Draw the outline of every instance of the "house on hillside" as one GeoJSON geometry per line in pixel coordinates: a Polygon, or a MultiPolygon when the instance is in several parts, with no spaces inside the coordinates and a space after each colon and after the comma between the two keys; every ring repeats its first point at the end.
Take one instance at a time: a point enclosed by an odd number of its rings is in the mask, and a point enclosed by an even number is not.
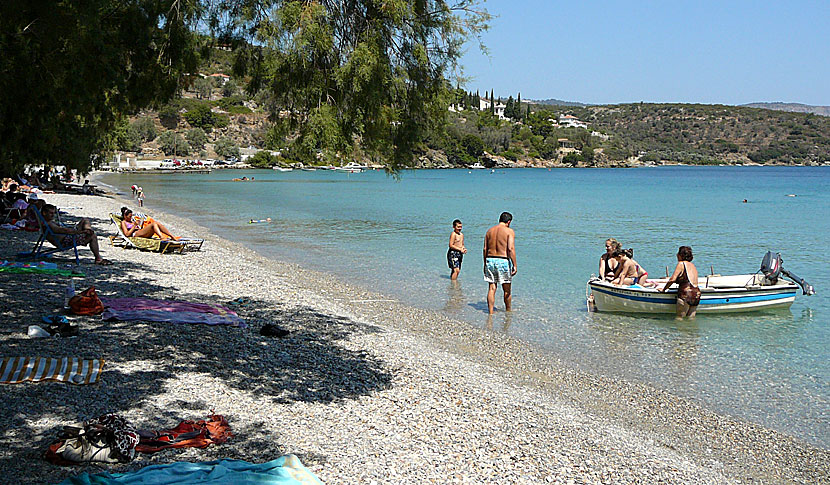
{"type": "Polygon", "coordinates": [[[230,80],[230,76],[220,73],[216,73],[205,76],[212,79],[213,79],[217,86],[222,86],[230,80]]]}
{"type": "Polygon", "coordinates": [[[588,125],[586,122],[580,121],[577,117],[570,115],[560,115],[558,121],[559,126],[564,127],[571,127],[587,129],[588,125]]]}
{"type": "MultiPolygon", "coordinates": [[[[503,120],[507,119],[504,114],[506,107],[506,105],[498,101],[495,102],[494,112],[498,119],[503,120]]],[[[490,100],[484,97],[480,97],[479,110],[481,111],[490,110],[491,106],[490,100]]]]}

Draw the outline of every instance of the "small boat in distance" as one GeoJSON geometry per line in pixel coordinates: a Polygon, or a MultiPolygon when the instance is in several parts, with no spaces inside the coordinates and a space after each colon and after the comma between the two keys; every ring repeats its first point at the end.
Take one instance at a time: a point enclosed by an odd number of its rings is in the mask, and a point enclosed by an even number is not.
{"type": "Polygon", "coordinates": [[[361,165],[355,162],[349,162],[347,165],[339,167],[335,167],[335,170],[338,171],[350,173],[359,173],[365,171],[368,167],[364,165],[361,165]]]}
{"type": "Polygon", "coordinates": [[[486,167],[479,162],[477,162],[470,166],[468,167],[471,169],[485,169],[486,167]]]}
{"type": "Polygon", "coordinates": [[[282,167],[278,166],[274,166],[273,169],[273,170],[283,172],[289,172],[294,170],[291,168],[282,167]]]}
{"type": "MultiPolygon", "coordinates": [[[[717,274],[698,278],[698,286],[702,292],[697,313],[722,313],[755,311],[777,308],[789,308],[795,300],[799,286],[805,295],[815,294],[814,288],[801,278],[783,269],[780,254],[768,252],[758,273],[723,276],[717,274]],[[783,280],[782,275],[794,281],[783,280]]],[[[595,277],[587,282],[586,294],[589,311],[626,313],[675,314],[677,290],[673,284],[665,293],[658,291],[666,284],[667,278],[648,280],[658,286],[649,288],[638,285],[618,286],[595,277]]]]}

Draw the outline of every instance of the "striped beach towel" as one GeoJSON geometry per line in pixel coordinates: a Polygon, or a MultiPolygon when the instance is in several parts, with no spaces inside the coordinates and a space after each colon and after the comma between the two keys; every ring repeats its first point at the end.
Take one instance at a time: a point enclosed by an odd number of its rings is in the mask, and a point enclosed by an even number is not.
{"type": "Polygon", "coordinates": [[[0,384],[17,384],[28,380],[33,382],[48,381],[55,381],[79,385],[95,383],[99,379],[104,363],[103,359],[58,358],[27,357],[5,357],[0,365],[0,384]]]}

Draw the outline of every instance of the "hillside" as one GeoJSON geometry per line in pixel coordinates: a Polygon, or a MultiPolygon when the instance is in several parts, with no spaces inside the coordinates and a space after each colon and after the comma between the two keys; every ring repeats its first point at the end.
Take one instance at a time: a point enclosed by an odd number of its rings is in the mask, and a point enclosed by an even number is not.
{"type": "Polygon", "coordinates": [[[554,106],[573,106],[584,107],[589,105],[587,104],[578,102],[559,100],[561,99],[549,98],[551,99],[537,100],[528,100],[528,102],[539,105],[554,106]]]}
{"type": "Polygon", "coordinates": [[[811,113],[824,116],[830,116],[830,106],[814,106],[797,103],[769,102],[770,103],[759,102],[747,104],[742,106],[781,111],[805,113],[811,113]]]}

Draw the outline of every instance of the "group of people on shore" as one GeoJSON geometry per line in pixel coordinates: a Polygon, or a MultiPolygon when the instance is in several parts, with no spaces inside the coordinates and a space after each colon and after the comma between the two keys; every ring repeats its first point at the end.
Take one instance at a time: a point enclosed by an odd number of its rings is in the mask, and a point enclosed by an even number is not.
{"type": "MultiPolygon", "coordinates": [[[[512,311],[512,278],[517,274],[517,265],[515,243],[515,232],[510,227],[513,217],[509,212],[502,212],[498,224],[490,228],[485,234],[483,254],[484,265],[483,266],[484,278],[488,285],[487,301],[489,314],[494,314],[495,296],[499,283],[502,288],[504,296],[505,311],[512,311]]],[[[450,280],[456,280],[460,271],[463,257],[467,252],[462,231],[462,222],[456,218],[453,222],[453,231],[450,236],[447,257],[448,265],[451,271],[450,280]]]]}
{"type": "Polygon", "coordinates": [[[145,195],[142,187],[133,184],[131,187],[132,194],[134,198],[135,198],[137,202],[139,207],[143,207],[145,198],[145,195]]]}
{"type": "MultiPolygon", "coordinates": [[[[614,238],[610,238],[605,241],[606,252],[601,256],[599,263],[599,277],[615,285],[625,286],[638,285],[648,288],[657,288],[661,292],[666,292],[673,284],[677,284],[677,316],[682,317],[694,317],[700,301],[701,292],[697,284],[698,272],[693,262],[693,254],[690,246],[680,246],[676,256],[677,264],[672,274],[660,288],[657,282],[648,280],[648,273],[633,257],[633,249],[623,249],[620,243],[614,238]]],[[[510,228],[513,217],[509,212],[503,212],[500,216],[498,224],[490,228],[485,234],[483,253],[483,267],[484,279],[488,284],[487,303],[489,315],[494,313],[495,296],[499,284],[503,287],[505,311],[512,311],[512,278],[517,274],[517,266],[514,229],[510,228]]],[[[447,255],[448,266],[451,271],[450,280],[457,280],[467,248],[465,247],[462,222],[457,219],[452,222],[453,230],[450,234],[447,255]]]]}
{"type": "Polygon", "coordinates": [[[693,258],[692,248],[688,246],[680,246],[676,255],[677,261],[676,267],[661,289],[656,282],[648,281],[648,272],[638,263],[633,258],[633,249],[623,249],[618,241],[612,237],[605,241],[606,252],[601,256],[599,263],[599,277],[612,284],[624,286],[637,285],[649,288],[657,288],[661,292],[666,292],[672,284],[677,284],[677,317],[694,317],[700,301],[701,292],[697,284],[698,280],[698,271],[692,262],[693,258]]]}

